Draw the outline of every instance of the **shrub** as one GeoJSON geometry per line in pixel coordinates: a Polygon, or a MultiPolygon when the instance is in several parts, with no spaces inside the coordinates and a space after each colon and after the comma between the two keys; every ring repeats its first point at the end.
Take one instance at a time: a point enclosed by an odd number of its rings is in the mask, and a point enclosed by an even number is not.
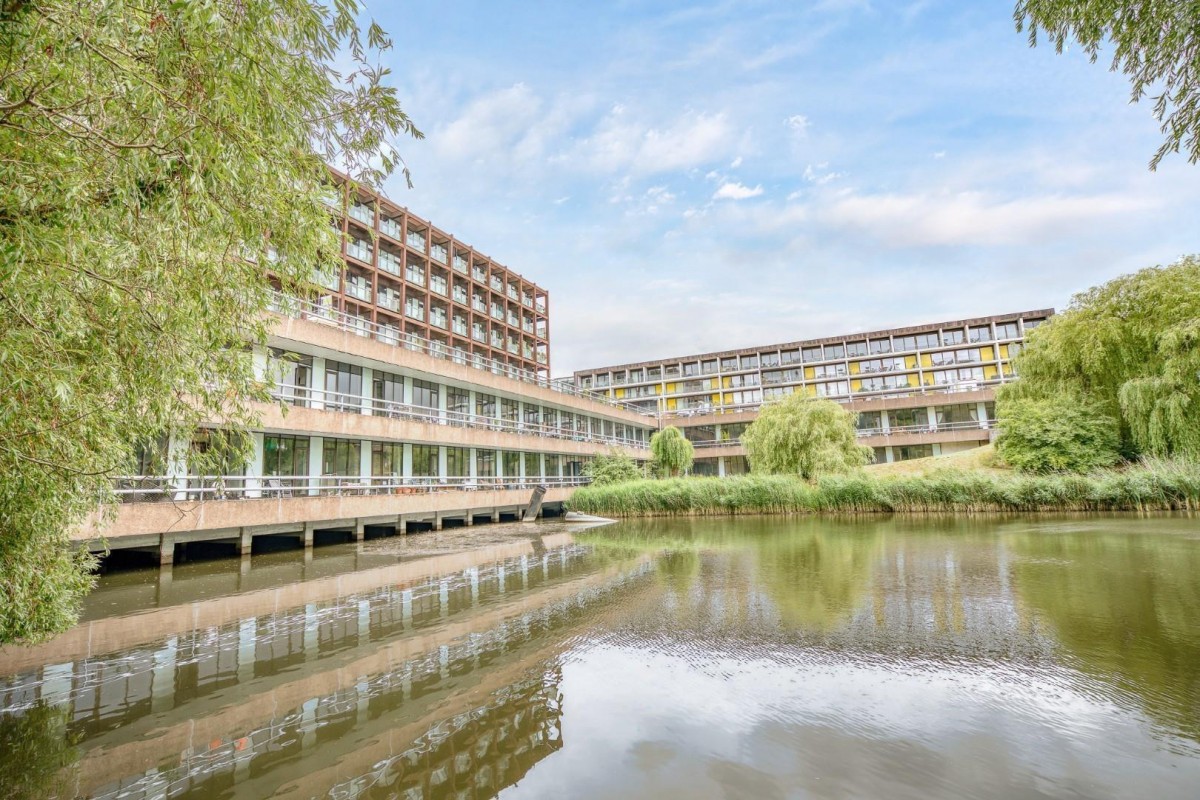
{"type": "Polygon", "coordinates": [[[855,427],[856,416],[831,400],[811,398],[793,393],[784,400],[764,405],[758,417],[742,435],[741,439],[754,473],[798,475],[807,480],[812,480],[823,474],[845,472],[868,463],[871,457],[871,450],[858,444],[855,427]]]}
{"type": "Polygon", "coordinates": [[[1002,402],[998,409],[999,436],[996,443],[997,454],[1007,463],[1020,471],[1038,473],[1061,472],[1084,472],[1115,464],[1120,458],[1120,437],[1118,420],[1099,404],[1067,395],[1061,395],[1051,398],[1017,398],[1002,402]]]}
{"type": "Polygon", "coordinates": [[[591,478],[592,484],[598,486],[626,482],[639,479],[644,476],[632,457],[616,451],[596,457],[584,467],[583,474],[591,478]]]}

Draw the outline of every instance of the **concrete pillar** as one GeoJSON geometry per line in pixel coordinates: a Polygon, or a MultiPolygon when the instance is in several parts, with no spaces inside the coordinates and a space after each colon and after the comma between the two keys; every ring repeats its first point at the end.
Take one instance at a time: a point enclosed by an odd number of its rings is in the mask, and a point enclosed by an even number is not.
{"type": "Polygon", "coordinates": [[[371,449],[371,442],[368,440],[360,440],[360,455],[359,474],[362,479],[366,480],[370,478],[372,474],[372,465],[371,460],[372,456],[371,449]]]}
{"type": "Polygon", "coordinates": [[[718,477],[725,477],[726,473],[725,456],[719,456],[717,465],[718,469],[718,477]]]}
{"type": "Polygon", "coordinates": [[[977,409],[977,418],[981,428],[988,428],[992,427],[991,422],[988,417],[987,410],[985,402],[980,401],[976,403],[977,409]]]}
{"type": "Polygon", "coordinates": [[[471,511],[467,510],[464,516],[464,525],[467,527],[472,527],[474,523],[473,519],[473,515],[471,511]]]}
{"type": "Polygon", "coordinates": [[[188,469],[187,458],[190,448],[190,433],[173,432],[169,435],[168,440],[165,469],[169,485],[174,491],[174,500],[185,500],[188,478],[188,469]]]}
{"type": "Polygon", "coordinates": [[[402,448],[402,476],[406,479],[410,479],[413,474],[412,464],[413,460],[412,443],[403,443],[402,448]]]}
{"type": "Polygon", "coordinates": [[[159,546],[159,564],[163,566],[173,565],[175,541],[173,534],[161,534],[159,546]]]}
{"type": "Polygon", "coordinates": [[[310,437],[309,450],[308,479],[309,494],[317,494],[317,490],[320,485],[320,477],[322,469],[323,451],[323,437],[317,436],[310,437]]]}
{"type": "Polygon", "coordinates": [[[443,518],[441,512],[435,512],[434,516],[433,525],[433,531],[441,531],[443,528],[443,518]]]}
{"type": "Polygon", "coordinates": [[[250,556],[252,551],[252,537],[250,528],[246,527],[242,527],[239,532],[238,553],[241,556],[250,556]]]}
{"type": "Polygon", "coordinates": [[[322,357],[313,356],[312,379],[313,383],[310,403],[311,407],[318,410],[324,408],[324,398],[323,391],[325,387],[325,374],[326,368],[325,359],[322,357]]]}
{"type": "MultiPolygon", "coordinates": [[[[446,419],[448,408],[448,393],[449,387],[444,384],[439,384],[438,393],[438,405],[439,419],[446,419]]],[[[444,476],[444,460],[442,473],[444,476]]]]}
{"type": "Polygon", "coordinates": [[[473,480],[478,477],[477,468],[477,457],[476,448],[468,448],[468,477],[473,480]]]}
{"type": "MultiPolygon", "coordinates": [[[[443,480],[448,477],[448,462],[447,447],[441,445],[438,449],[438,477],[443,480]]],[[[441,410],[444,416],[445,409],[443,407],[441,410]]]]}
{"type": "Polygon", "coordinates": [[[354,532],[354,542],[362,542],[365,537],[365,526],[362,520],[356,520],[354,532]]]}
{"type": "Polygon", "coordinates": [[[303,534],[302,540],[304,548],[309,551],[313,547],[315,527],[313,523],[304,523],[303,534]]]}
{"type": "Polygon", "coordinates": [[[893,463],[895,459],[894,456],[893,447],[889,445],[885,447],[885,455],[886,463],[893,463]]]}
{"type": "Polygon", "coordinates": [[[491,523],[499,523],[500,519],[500,509],[494,506],[491,513],[491,523]]]}
{"type": "Polygon", "coordinates": [[[373,377],[373,369],[365,367],[362,370],[362,393],[361,402],[362,414],[368,415],[372,414],[372,403],[373,389],[372,385],[373,377]]]}
{"type": "Polygon", "coordinates": [[[246,465],[244,485],[246,490],[244,497],[261,497],[261,478],[263,474],[264,462],[264,450],[263,441],[264,435],[260,430],[251,433],[252,441],[252,449],[250,459],[246,465]]]}
{"type": "Polygon", "coordinates": [[[395,528],[394,529],[395,535],[406,535],[406,515],[399,515],[395,524],[395,528]]]}
{"type": "Polygon", "coordinates": [[[928,425],[930,429],[935,429],[937,422],[936,406],[928,406],[927,409],[928,425]]]}

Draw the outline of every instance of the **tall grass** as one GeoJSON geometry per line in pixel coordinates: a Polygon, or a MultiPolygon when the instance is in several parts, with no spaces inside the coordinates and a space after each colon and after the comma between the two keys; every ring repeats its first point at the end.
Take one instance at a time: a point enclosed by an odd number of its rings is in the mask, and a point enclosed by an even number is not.
{"type": "Polygon", "coordinates": [[[751,475],[726,478],[686,478],[666,480],[644,480],[601,486],[579,488],[567,504],[571,510],[605,516],[720,515],[742,513],[896,512],[1111,511],[1189,510],[1200,508],[1200,463],[1180,461],[1149,461],[1122,469],[1105,470],[1086,475],[1010,475],[968,470],[945,470],[912,476],[876,477],[863,473],[823,476],[814,485],[793,477],[751,475]]]}

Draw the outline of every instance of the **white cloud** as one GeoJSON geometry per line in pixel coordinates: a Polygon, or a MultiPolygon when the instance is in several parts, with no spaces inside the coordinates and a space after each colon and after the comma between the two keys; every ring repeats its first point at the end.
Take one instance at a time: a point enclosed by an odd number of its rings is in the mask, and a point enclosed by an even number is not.
{"type": "Polygon", "coordinates": [[[819,220],[834,226],[862,231],[888,244],[898,246],[950,245],[1029,245],[1074,234],[1106,223],[1114,217],[1146,209],[1155,205],[1154,201],[1116,193],[1073,196],[1050,195],[1001,200],[978,191],[956,192],[864,195],[845,193],[818,213],[819,220]]]}
{"type": "Polygon", "coordinates": [[[478,97],[468,105],[461,115],[431,137],[438,152],[448,158],[468,161],[486,157],[518,147],[536,125],[542,110],[542,100],[524,83],[519,84],[478,97]]]}
{"type": "Polygon", "coordinates": [[[732,161],[729,165],[731,169],[735,169],[740,166],[743,162],[743,157],[739,155],[739,156],[732,161]]]}
{"type": "Polygon", "coordinates": [[[828,163],[821,163],[814,166],[810,164],[806,166],[803,176],[806,181],[819,185],[823,185],[842,177],[842,173],[831,171],[827,171],[828,163]]]}
{"type": "Polygon", "coordinates": [[[625,171],[643,175],[688,169],[720,159],[728,158],[737,141],[737,131],[725,114],[685,113],[666,125],[656,126],[629,119],[627,110],[618,108],[604,118],[591,136],[585,138],[577,146],[576,155],[593,169],[603,172],[625,171]]]}
{"type": "Polygon", "coordinates": [[[713,195],[713,199],[719,199],[742,200],[762,195],[764,190],[760,184],[752,188],[738,182],[724,182],[713,195]]]}
{"type": "Polygon", "coordinates": [[[796,114],[788,117],[784,120],[784,124],[795,133],[802,135],[806,134],[810,124],[809,120],[805,115],[796,114]]]}

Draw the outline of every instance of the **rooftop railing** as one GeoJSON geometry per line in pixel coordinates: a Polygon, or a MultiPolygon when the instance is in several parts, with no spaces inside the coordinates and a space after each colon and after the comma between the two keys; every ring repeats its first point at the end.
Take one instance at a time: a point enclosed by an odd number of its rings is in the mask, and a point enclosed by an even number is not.
{"type": "Polygon", "coordinates": [[[284,316],[314,321],[368,336],[382,342],[442,359],[448,359],[515,380],[635,413],[641,416],[655,417],[657,415],[605,395],[576,387],[570,383],[552,380],[532,372],[480,356],[469,359],[451,359],[452,351],[445,345],[408,333],[404,334],[397,340],[394,336],[381,334],[379,326],[368,322],[365,328],[358,321],[353,321],[343,312],[279,292],[274,291],[269,310],[284,316]]]}

